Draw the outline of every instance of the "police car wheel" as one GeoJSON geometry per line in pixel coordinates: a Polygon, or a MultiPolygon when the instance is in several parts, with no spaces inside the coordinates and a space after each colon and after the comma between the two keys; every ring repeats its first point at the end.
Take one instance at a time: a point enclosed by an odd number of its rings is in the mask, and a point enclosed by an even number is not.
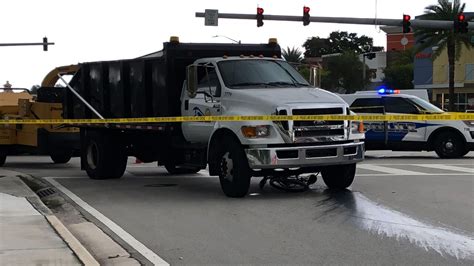
{"type": "Polygon", "coordinates": [[[323,180],[327,187],[331,189],[344,189],[350,186],[353,182],[355,176],[356,170],[356,164],[349,164],[347,165],[338,165],[325,167],[321,172],[323,180]]]}
{"type": "Polygon", "coordinates": [[[466,153],[466,149],[461,138],[457,135],[450,132],[443,132],[435,138],[434,147],[435,151],[440,158],[458,158],[464,156],[466,153]]]}

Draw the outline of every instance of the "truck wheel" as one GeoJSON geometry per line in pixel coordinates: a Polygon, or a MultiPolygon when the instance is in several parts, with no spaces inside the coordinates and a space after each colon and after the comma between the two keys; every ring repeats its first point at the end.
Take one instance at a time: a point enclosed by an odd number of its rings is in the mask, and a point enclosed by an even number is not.
{"type": "Polygon", "coordinates": [[[221,146],[219,156],[217,155],[219,168],[219,178],[222,190],[227,197],[244,197],[248,192],[250,185],[251,171],[248,165],[248,162],[240,143],[232,138],[228,137],[224,137],[222,142],[220,142],[221,146]]]}
{"type": "Polygon", "coordinates": [[[127,156],[125,148],[117,139],[112,136],[96,134],[92,134],[86,138],[86,147],[84,151],[81,151],[81,160],[83,160],[83,164],[88,176],[92,179],[113,179],[122,177],[126,168],[127,160],[127,156]]]}
{"type": "Polygon", "coordinates": [[[355,176],[356,168],[356,164],[349,164],[347,165],[337,165],[325,167],[321,172],[324,182],[328,188],[335,189],[344,189],[350,186],[353,182],[355,176]]]}
{"type": "Polygon", "coordinates": [[[459,158],[467,154],[466,148],[460,136],[454,133],[448,132],[441,132],[436,138],[434,142],[434,149],[437,154],[440,158],[459,158]]]}
{"type": "Polygon", "coordinates": [[[6,160],[7,155],[6,151],[2,150],[1,148],[0,150],[0,167],[4,165],[6,160]]]}
{"type": "Polygon", "coordinates": [[[173,175],[188,174],[194,174],[200,171],[202,169],[193,167],[194,168],[180,168],[173,164],[165,164],[165,167],[169,174],[173,175]]]}
{"type": "Polygon", "coordinates": [[[55,164],[64,164],[68,162],[69,162],[72,157],[72,151],[63,151],[59,152],[56,152],[50,155],[51,158],[55,164]]]}

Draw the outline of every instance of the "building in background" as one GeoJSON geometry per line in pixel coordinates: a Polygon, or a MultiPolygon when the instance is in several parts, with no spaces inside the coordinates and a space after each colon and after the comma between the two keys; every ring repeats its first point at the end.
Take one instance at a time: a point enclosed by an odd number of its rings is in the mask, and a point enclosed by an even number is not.
{"type": "MultiPolygon", "coordinates": [[[[374,90],[378,87],[382,85],[383,85],[384,73],[385,72],[383,72],[387,65],[387,53],[385,52],[374,52],[375,56],[374,58],[370,59],[366,57],[365,59],[365,63],[369,69],[370,77],[370,81],[371,83],[367,85],[366,90],[374,90]]],[[[363,55],[359,55],[359,57],[360,61],[364,62],[363,55]]]]}
{"type": "MultiPolygon", "coordinates": [[[[428,48],[423,51],[416,54],[414,61],[414,85],[415,89],[426,89],[429,91],[431,102],[444,109],[449,105],[449,69],[448,58],[446,48],[437,58],[433,59],[432,55],[438,48],[437,46],[428,48]]],[[[463,112],[469,110],[474,110],[474,42],[470,50],[466,47],[462,47],[460,57],[455,63],[455,80],[454,82],[456,103],[455,101],[456,111],[463,112]]],[[[474,12],[464,13],[468,19],[474,17],[474,12]]]]}
{"type": "Polygon", "coordinates": [[[387,53],[399,51],[403,51],[411,48],[415,45],[414,34],[412,33],[406,33],[406,34],[402,32],[402,27],[386,26],[379,28],[383,31],[386,32],[387,52],[387,53]]]}
{"type": "MultiPolygon", "coordinates": [[[[415,89],[424,89],[428,90],[431,102],[442,108],[446,108],[449,103],[449,95],[448,95],[449,81],[448,70],[449,66],[448,62],[447,51],[443,51],[441,55],[435,59],[431,57],[438,47],[430,47],[416,54],[414,60],[414,77],[413,84],[415,89]]],[[[474,48],[469,49],[463,47],[460,59],[456,61],[455,70],[455,88],[456,100],[455,105],[458,111],[474,110],[474,48]]],[[[387,67],[392,63],[398,52],[412,48],[417,44],[413,33],[402,34],[402,27],[381,27],[382,30],[387,33],[387,67]]],[[[468,19],[474,17],[474,13],[465,13],[468,19]]]]}

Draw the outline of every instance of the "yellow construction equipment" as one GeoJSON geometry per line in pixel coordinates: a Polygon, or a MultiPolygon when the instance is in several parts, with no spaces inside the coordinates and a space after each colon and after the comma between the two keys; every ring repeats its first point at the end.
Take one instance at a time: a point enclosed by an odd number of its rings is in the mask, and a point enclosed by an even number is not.
{"type": "MultiPolygon", "coordinates": [[[[49,155],[54,163],[67,163],[74,155],[78,153],[80,146],[80,138],[78,128],[59,125],[10,125],[0,125],[0,166],[3,166],[8,155],[25,154],[36,154],[49,155]]],[[[64,90],[67,88],[59,87],[53,87],[57,80],[55,73],[66,74],[73,74],[77,68],[73,69],[70,65],[67,70],[58,68],[50,72],[43,82],[44,86],[38,89],[36,99],[26,90],[19,90],[8,88],[0,89],[0,120],[45,119],[62,119],[64,90]]]]}

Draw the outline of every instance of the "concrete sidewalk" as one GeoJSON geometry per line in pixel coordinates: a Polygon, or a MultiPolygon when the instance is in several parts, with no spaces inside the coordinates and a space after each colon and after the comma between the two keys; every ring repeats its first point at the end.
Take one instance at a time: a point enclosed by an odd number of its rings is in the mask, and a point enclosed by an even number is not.
{"type": "Polygon", "coordinates": [[[20,173],[0,169],[0,265],[82,265],[81,261],[76,256],[70,247],[57,232],[61,231],[57,225],[53,228],[52,224],[56,223],[50,218],[55,218],[47,207],[45,207],[35,193],[28,188],[19,177],[20,173]]]}

